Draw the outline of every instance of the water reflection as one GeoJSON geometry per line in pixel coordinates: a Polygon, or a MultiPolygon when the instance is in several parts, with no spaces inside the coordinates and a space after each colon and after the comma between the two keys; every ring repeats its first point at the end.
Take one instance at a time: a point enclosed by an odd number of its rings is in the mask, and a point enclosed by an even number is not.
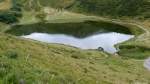
{"type": "Polygon", "coordinates": [[[22,36],[22,37],[31,39],[40,41],[50,43],[57,43],[69,45],[77,47],[84,49],[98,49],[96,48],[100,47],[104,48],[104,50],[110,53],[113,53],[117,51],[114,46],[114,45],[118,43],[123,42],[130,39],[134,37],[134,35],[130,35],[113,32],[109,32],[111,33],[102,33],[90,36],[83,38],[77,38],[72,36],[61,34],[55,34],[39,33],[33,33],[29,35],[22,36]]]}

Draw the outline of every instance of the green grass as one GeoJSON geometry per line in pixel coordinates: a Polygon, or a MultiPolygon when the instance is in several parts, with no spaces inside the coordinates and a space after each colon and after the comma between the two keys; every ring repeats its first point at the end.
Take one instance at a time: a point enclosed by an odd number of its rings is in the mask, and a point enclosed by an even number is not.
{"type": "Polygon", "coordinates": [[[147,19],[150,16],[149,9],[150,2],[147,0],[134,0],[130,1],[126,0],[93,0],[95,1],[87,0],[86,1],[80,0],[15,0],[18,2],[22,4],[23,4],[25,10],[35,10],[39,11],[40,8],[45,7],[52,7],[58,9],[63,9],[76,12],[83,13],[88,15],[92,14],[93,15],[105,16],[116,17],[124,16],[139,17],[147,19]]]}
{"type": "Polygon", "coordinates": [[[25,11],[24,10],[22,14],[24,15],[19,19],[19,24],[31,24],[39,22],[39,21],[36,17],[36,13],[33,11],[29,12],[25,11]]]}
{"type": "Polygon", "coordinates": [[[10,25],[4,24],[5,23],[0,23],[0,32],[4,32],[10,28],[10,25]]]}
{"type": "MultiPolygon", "coordinates": [[[[128,44],[123,43],[118,45],[120,49],[120,51],[118,52],[121,56],[126,57],[138,59],[145,59],[149,57],[150,53],[150,49],[147,45],[146,47],[146,44],[142,45],[138,44],[138,45],[130,43],[130,42],[130,41],[126,43],[128,44]]],[[[136,42],[137,41],[133,42],[136,43],[136,42]]]]}
{"type": "MultiPolygon", "coordinates": [[[[137,46],[138,48],[138,45],[145,47],[147,47],[148,46],[144,44],[146,43],[140,41],[140,45],[139,42],[134,40],[140,35],[146,31],[140,28],[139,27],[139,26],[132,23],[123,22],[115,20],[111,20],[103,18],[92,16],[87,16],[80,14],[72,13],[65,11],[63,11],[59,12],[54,9],[52,9],[48,8],[48,10],[51,12],[55,12],[51,15],[47,15],[46,23],[42,22],[36,18],[36,12],[34,12],[24,11],[23,18],[19,20],[22,21],[16,25],[15,25],[10,28],[6,28],[8,29],[4,31],[10,34],[17,35],[17,36],[26,35],[30,34],[34,32],[53,33],[59,33],[72,35],[78,37],[85,37],[89,35],[93,34],[98,31],[111,31],[124,33],[137,35],[136,36],[136,38],[127,42],[126,43],[129,43],[129,46],[137,46]],[[58,13],[60,15],[57,17],[58,13]],[[72,17],[74,18],[71,18],[72,17]]],[[[143,50],[139,48],[138,50],[133,48],[134,49],[129,50],[128,48],[124,47],[125,48],[121,48],[119,54],[120,55],[124,57],[128,57],[132,58],[141,59],[147,58],[149,55],[149,48],[147,51],[147,48],[143,49],[147,52],[143,53],[143,50]],[[131,54],[131,51],[135,51],[133,52],[131,54]]],[[[120,47],[124,44],[121,44],[120,47]]],[[[127,45],[124,46],[128,46],[128,44],[127,45]]]]}
{"type": "MultiPolygon", "coordinates": [[[[98,84],[113,84],[120,83],[124,84],[141,83],[149,83],[150,81],[149,71],[144,68],[143,65],[143,60],[139,60],[131,59],[132,58],[138,58],[136,57],[131,57],[130,59],[127,57],[121,57],[108,54],[95,50],[83,50],[69,46],[62,45],[58,44],[48,44],[35,41],[31,40],[29,40],[14,36],[8,34],[0,33],[0,68],[0,83],[5,84],[14,84],[20,82],[24,82],[28,84],[38,83],[41,84],[49,83],[52,84],[61,84],[59,83],[66,84],[98,84]]],[[[2,32],[5,31],[9,30],[10,26],[4,25],[6,24],[1,24],[1,28],[2,32]]],[[[29,28],[30,32],[31,31],[29,26],[33,24],[26,24],[29,28]]],[[[64,23],[57,23],[57,25],[60,24],[62,25],[64,23]]],[[[129,54],[125,52],[121,54],[129,54]]]]}
{"type": "Polygon", "coordinates": [[[36,15],[35,13],[37,12],[29,12],[29,14],[26,10],[26,12],[23,17],[25,19],[21,19],[21,22],[16,25],[12,26],[11,28],[6,31],[7,33],[19,36],[23,35],[27,35],[32,33],[34,32],[53,33],[59,33],[72,35],[78,37],[85,37],[89,35],[93,34],[98,31],[111,31],[125,33],[129,34],[133,34],[137,37],[136,38],[129,41],[123,44],[117,45],[120,46],[120,50],[118,53],[120,55],[124,57],[127,57],[139,59],[144,59],[148,57],[149,57],[149,50],[150,48],[148,44],[150,42],[149,40],[145,41],[145,37],[146,37],[147,40],[150,37],[146,35],[143,35],[146,36],[144,37],[140,38],[140,41],[139,41],[135,41],[138,40],[139,36],[141,37],[141,34],[146,33],[144,29],[143,31],[143,28],[139,28],[139,26],[138,24],[125,22],[115,20],[111,20],[94,16],[86,16],[81,14],[66,12],[68,11],[61,11],[59,12],[54,9],[48,8],[47,9],[54,14],[50,15],[48,14],[46,19],[46,23],[36,20],[38,19],[34,16],[36,15]],[[138,51],[136,48],[131,49],[125,48],[129,46],[135,46],[139,48],[138,51]],[[121,47],[125,44],[126,47],[122,48],[121,47]],[[140,50],[140,46],[144,48],[142,50],[141,48],[140,50]],[[145,52],[143,54],[143,50],[144,49],[145,52]],[[34,21],[32,18],[33,15],[34,19],[34,21]],[[144,41],[141,41],[143,39],[144,41]],[[29,15],[27,15],[28,13],[29,15]],[[32,16],[30,17],[28,16],[32,16]],[[71,18],[72,17],[74,18],[71,18]]]}
{"type": "MultiPolygon", "coordinates": [[[[148,57],[150,53],[149,54],[150,48],[150,38],[149,40],[150,35],[136,26],[128,24],[122,24],[124,22],[102,18],[94,16],[88,16],[80,14],[67,12],[67,11],[49,9],[51,15],[47,15],[46,19],[46,23],[41,23],[36,17],[38,11],[29,11],[23,10],[23,17],[21,18],[19,23],[11,25],[7,25],[0,22],[0,84],[16,84],[20,83],[31,84],[137,84],[135,83],[144,84],[150,84],[150,72],[146,69],[143,66],[144,59],[148,57]],[[92,30],[93,32],[97,31],[97,27],[102,26],[106,26],[106,25],[100,25],[98,21],[106,23],[109,28],[108,24],[113,24],[112,29],[118,25],[124,28],[124,29],[120,31],[130,31],[131,33],[136,35],[136,38],[126,42],[116,45],[120,47],[119,56],[107,54],[103,52],[95,50],[83,50],[73,47],[64,45],[56,44],[51,44],[43,43],[11,35],[4,33],[8,30],[15,34],[21,35],[23,33],[28,33],[40,31],[46,32],[52,31],[55,27],[58,31],[53,31],[53,33],[60,31],[63,33],[67,31],[62,31],[60,28],[63,27],[63,29],[73,27],[77,27],[79,32],[79,28],[83,28],[83,31],[88,31],[88,32],[92,30]],[[95,28],[94,29],[85,30],[90,27],[95,28]],[[141,33],[145,33],[141,35],[141,33]]],[[[35,2],[31,0],[24,0],[26,1],[20,0],[16,0],[22,3],[26,7],[25,9],[35,8],[39,10],[41,4],[42,5],[51,6],[60,8],[63,6],[67,6],[75,0],[62,0],[62,3],[56,4],[48,3],[50,1],[56,3],[56,0],[39,0],[43,2],[43,3],[38,4],[38,0],[35,2]],[[30,1],[32,2],[30,6],[30,1]],[[63,3],[68,1],[68,3],[63,3]]],[[[78,12],[82,12],[84,11],[77,8],[78,12]]],[[[116,29],[114,30],[120,30],[120,27],[116,29]]],[[[148,27],[147,31],[150,30],[148,27]]],[[[143,27],[145,29],[147,28],[143,27]]]]}
{"type": "Polygon", "coordinates": [[[121,83],[126,84],[139,82],[140,83],[149,83],[150,78],[149,73],[146,69],[143,68],[143,61],[138,61],[130,59],[123,59],[119,57],[109,55],[99,51],[93,50],[83,50],[63,45],[53,44],[40,43],[35,41],[32,41],[9,35],[5,34],[0,34],[0,68],[1,71],[0,76],[0,82],[3,84],[10,84],[10,83],[14,84],[22,81],[28,84],[37,83],[43,84],[47,83],[58,84],[62,83],[65,84],[71,83],[69,84],[94,84],[98,83],[102,84],[106,84],[113,83],[111,84],[121,83]]]}

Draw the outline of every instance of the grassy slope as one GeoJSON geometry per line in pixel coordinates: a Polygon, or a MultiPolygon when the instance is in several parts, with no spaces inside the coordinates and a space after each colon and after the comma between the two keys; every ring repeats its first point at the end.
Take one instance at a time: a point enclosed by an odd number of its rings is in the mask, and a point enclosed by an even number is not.
{"type": "Polygon", "coordinates": [[[23,4],[25,9],[30,10],[34,9],[39,10],[39,8],[43,7],[44,6],[51,7],[59,9],[64,9],[72,11],[77,12],[83,13],[88,15],[90,14],[94,15],[109,16],[115,16],[113,17],[120,16],[140,16],[142,18],[149,18],[150,12],[149,13],[149,8],[150,2],[147,0],[134,0],[130,1],[126,0],[91,0],[85,0],[87,1],[81,0],[15,0],[17,1],[22,4],[23,4]]]}
{"type": "MultiPolygon", "coordinates": [[[[47,83],[58,84],[62,83],[65,84],[71,82],[69,83],[84,84],[94,84],[98,83],[103,84],[109,84],[113,83],[114,84],[119,83],[123,84],[136,83],[146,83],[146,84],[150,83],[150,78],[149,73],[143,66],[143,60],[125,59],[123,59],[119,57],[107,55],[102,52],[96,51],[85,51],[78,49],[62,45],[50,44],[45,44],[33,41],[23,39],[13,36],[2,33],[0,33],[0,83],[4,84],[8,84],[25,81],[27,84],[34,83],[38,83],[43,84],[47,83]]],[[[8,26],[4,24],[0,24],[0,30],[4,31],[6,26],[7,29],[9,27],[8,26]]],[[[143,44],[148,45],[149,41],[149,39],[147,42],[143,40],[143,44]]],[[[54,19],[53,18],[52,22],[56,20],[54,19]]],[[[146,39],[145,36],[141,37],[146,39]]],[[[128,44],[131,42],[127,42],[128,44]]],[[[76,22],[76,19],[72,19],[75,20],[76,22]]],[[[139,42],[141,41],[136,41],[139,42]]],[[[131,44],[134,45],[136,44],[131,44]]]]}
{"type": "MultiPolygon", "coordinates": [[[[104,18],[93,16],[87,16],[80,14],[76,13],[72,13],[65,11],[59,11],[54,9],[48,8],[46,8],[48,13],[48,15],[46,19],[49,20],[46,22],[53,23],[60,23],[77,22],[82,22],[88,20],[92,20],[96,21],[101,20],[99,21],[104,21],[112,23],[113,21],[113,23],[117,23],[125,26],[128,26],[132,32],[133,33],[137,35],[138,33],[139,35],[139,29],[136,28],[139,27],[143,30],[144,30],[144,34],[143,34],[139,36],[135,38],[137,39],[134,39],[119,45],[121,49],[121,51],[119,53],[120,55],[130,57],[141,59],[149,57],[150,51],[149,53],[150,49],[150,45],[149,47],[150,41],[149,36],[150,34],[148,34],[150,30],[149,28],[150,28],[149,24],[150,22],[149,20],[139,21],[141,20],[136,20],[132,19],[131,21],[131,18],[127,19],[126,18],[122,18],[122,20],[112,19],[112,20],[104,18]],[[144,50],[145,52],[142,51],[144,50]],[[131,49],[130,47],[131,45],[131,49]]],[[[25,13],[23,18],[22,17],[20,25],[21,24],[26,24],[37,23],[38,20],[36,20],[35,17],[36,12],[34,12],[27,14],[25,13]],[[24,20],[25,17],[26,20],[24,20]],[[28,17],[31,16],[33,17],[28,17]],[[34,18],[34,19],[30,19],[33,18],[34,18]]]]}
{"type": "Polygon", "coordinates": [[[115,57],[113,57],[102,52],[88,50],[86,51],[71,47],[68,47],[63,45],[49,44],[45,44],[34,41],[31,41],[12,36],[1,33],[0,36],[0,82],[4,84],[5,81],[10,82],[6,84],[8,84],[20,81],[24,81],[28,84],[33,83],[38,83],[43,84],[47,83],[58,84],[62,83],[65,84],[71,83],[70,84],[76,83],[77,84],[92,84],[101,83],[99,84],[115,83],[113,84],[120,83],[124,84],[131,83],[137,83],[135,82],[144,83],[149,83],[150,78],[149,73],[146,69],[143,68],[143,63],[142,59],[141,61],[130,59],[122,59],[119,57],[113,56],[115,57]]]}
{"type": "Polygon", "coordinates": [[[141,35],[137,37],[136,38],[129,41],[125,42],[121,44],[119,44],[119,45],[121,49],[121,51],[119,53],[122,55],[128,56],[129,57],[138,58],[142,59],[140,58],[145,58],[149,57],[150,53],[149,55],[150,48],[150,44],[149,46],[150,42],[150,38],[149,40],[150,34],[150,21],[148,20],[142,21],[138,20],[128,19],[129,20],[124,20],[131,23],[135,23],[137,24],[145,30],[145,31],[146,32],[141,35]]]}
{"type": "Polygon", "coordinates": [[[7,10],[11,8],[12,6],[11,0],[6,0],[0,3],[0,11],[5,10],[7,10]]]}
{"type": "MultiPolygon", "coordinates": [[[[87,51],[82,50],[71,47],[63,46],[65,45],[50,44],[46,44],[34,41],[23,39],[13,36],[1,33],[0,38],[0,53],[2,73],[1,74],[1,82],[10,80],[12,82],[25,81],[30,84],[31,83],[35,82],[36,83],[48,83],[57,84],[62,83],[67,84],[65,83],[87,84],[97,84],[95,83],[105,84],[114,83],[112,84],[120,83],[124,84],[135,83],[149,83],[150,78],[149,73],[143,66],[143,60],[125,59],[123,59],[117,56],[108,55],[102,52],[96,51],[87,50],[87,51]]],[[[79,18],[73,19],[71,20],[74,21],[83,21],[87,19],[91,19],[91,17],[89,18],[82,18],[78,16],[75,16],[79,18]]],[[[70,18],[64,18],[66,19],[60,21],[60,20],[56,19],[55,22],[61,23],[61,21],[64,23],[64,20],[66,22],[70,21],[70,18]]],[[[1,24],[2,25],[0,29],[4,31],[6,25],[6,29],[10,28],[7,25],[1,24]]],[[[54,18],[53,20],[49,20],[50,22],[54,22],[54,18]]],[[[35,23],[34,20],[33,23],[35,23]]]]}

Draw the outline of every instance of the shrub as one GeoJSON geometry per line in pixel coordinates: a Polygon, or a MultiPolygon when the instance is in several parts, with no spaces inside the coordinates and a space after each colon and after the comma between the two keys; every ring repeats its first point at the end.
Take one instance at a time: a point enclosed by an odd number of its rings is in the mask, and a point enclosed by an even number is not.
{"type": "Polygon", "coordinates": [[[18,53],[16,51],[10,50],[11,51],[7,51],[5,55],[6,56],[9,58],[14,59],[16,59],[18,57],[18,53]]]}
{"type": "Polygon", "coordinates": [[[18,22],[18,18],[21,17],[22,17],[22,8],[21,10],[22,6],[20,4],[16,3],[15,2],[14,0],[13,2],[13,6],[10,10],[2,11],[0,13],[0,22],[3,22],[8,24],[18,22]]]}
{"type": "Polygon", "coordinates": [[[1,13],[0,14],[0,21],[8,24],[16,22],[18,22],[18,20],[15,15],[8,12],[3,12],[1,13]]]}

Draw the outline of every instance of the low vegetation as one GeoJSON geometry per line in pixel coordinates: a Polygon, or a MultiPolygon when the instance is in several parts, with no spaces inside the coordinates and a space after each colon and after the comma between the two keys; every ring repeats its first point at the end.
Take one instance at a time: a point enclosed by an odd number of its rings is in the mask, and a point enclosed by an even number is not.
{"type": "MultiPolygon", "coordinates": [[[[1,10],[0,13],[0,22],[3,22],[8,24],[18,22],[18,18],[22,16],[21,9],[21,5],[14,1],[12,1],[12,5],[13,4],[11,8],[10,6],[10,9],[5,10],[1,10]]],[[[5,0],[10,2],[12,0],[5,0]]],[[[2,2],[1,1],[1,3],[2,3],[2,2]]]]}
{"type": "Polygon", "coordinates": [[[46,6],[53,7],[58,9],[61,10],[63,9],[72,11],[87,14],[91,14],[103,16],[120,17],[125,16],[136,17],[138,16],[140,18],[146,18],[144,19],[150,18],[149,6],[150,4],[149,0],[129,0],[131,1],[125,0],[16,0],[19,2],[24,4],[24,8],[27,10],[33,10],[31,9],[39,10],[41,7],[46,6]]]}
{"type": "MultiPolygon", "coordinates": [[[[1,7],[1,4],[4,4],[4,0],[3,0],[0,0],[0,10],[3,8],[4,10],[0,11],[0,29],[0,84],[150,84],[150,73],[143,65],[144,59],[148,58],[150,53],[150,38],[149,11],[149,0],[84,0],[12,0],[11,7],[10,4],[5,6],[1,7]],[[96,50],[84,50],[69,46],[58,44],[51,44],[43,43],[19,37],[18,36],[25,34],[29,34],[33,32],[42,32],[55,33],[57,32],[71,34],[75,36],[82,35],[83,37],[88,35],[90,31],[94,32],[98,30],[100,26],[104,29],[133,34],[137,36],[135,38],[123,43],[118,44],[115,46],[120,48],[120,51],[114,55],[106,53],[102,51],[96,50]],[[101,18],[100,16],[123,19],[121,20],[101,18]],[[67,10],[76,12],[84,14],[73,13],[66,11],[67,10]],[[65,29],[70,27],[74,29],[67,30],[69,31],[64,31],[65,29]],[[82,14],[92,15],[99,15],[97,16],[87,16],[82,14]],[[78,31],[78,34],[74,33],[74,31],[78,31]],[[48,11],[42,11],[48,8],[48,11]],[[88,31],[84,34],[83,31],[88,31]],[[55,8],[54,11],[51,7],[55,8]],[[134,21],[129,21],[132,19],[134,21]]],[[[11,0],[5,0],[6,2],[11,0]]]]}
{"type": "Polygon", "coordinates": [[[142,63],[144,61],[138,61],[131,59],[123,59],[119,57],[113,56],[106,54],[103,52],[92,50],[81,50],[76,48],[70,47],[64,46],[66,45],[50,44],[40,43],[35,41],[31,41],[24,39],[5,34],[1,34],[0,37],[0,83],[5,84],[14,84],[22,82],[25,83],[29,84],[36,83],[47,83],[58,84],[62,83],[64,84],[68,83],[73,84],[94,84],[98,83],[103,84],[114,83],[122,83],[126,84],[131,83],[149,83],[150,78],[149,73],[145,68],[144,70],[142,63]]]}

